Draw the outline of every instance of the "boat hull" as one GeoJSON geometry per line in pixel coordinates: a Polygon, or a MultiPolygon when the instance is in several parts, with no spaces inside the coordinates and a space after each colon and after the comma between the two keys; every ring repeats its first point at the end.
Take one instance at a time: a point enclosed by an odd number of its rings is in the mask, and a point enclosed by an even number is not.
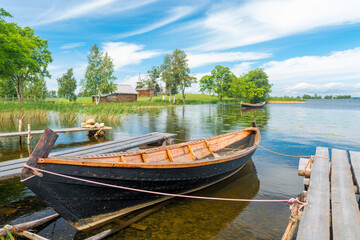
{"type": "Polygon", "coordinates": [[[256,104],[245,103],[241,103],[241,107],[246,108],[263,108],[265,106],[265,102],[256,104]]]}
{"type": "MultiPolygon", "coordinates": [[[[43,199],[71,224],[79,230],[87,229],[125,214],[131,211],[145,207],[165,200],[169,198],[159,195],[126,190],[98,185],[92,183],[88,183],[44,173],[42,177],[33,177],[24,183],[35,193],[43,199]]],[[[240,170],[248,161],[256,149],[243,156],[228,161],[212,164],[194,167],[172,168],[129,168],[97,167],[47,163],[41,165],[44,170],[59,173],[70,176],[103,183],[121,186],[167,193],[189,193],[209,186],[229,177],[240,170]]]]}

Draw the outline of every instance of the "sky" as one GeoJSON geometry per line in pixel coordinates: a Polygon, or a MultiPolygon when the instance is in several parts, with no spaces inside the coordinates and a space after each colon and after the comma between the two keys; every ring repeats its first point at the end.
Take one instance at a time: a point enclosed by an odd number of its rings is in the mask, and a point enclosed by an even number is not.
{"type": "MultiPolygon", "coordinates": [[[[75,77],[79,83],[84,77],[89,50],[94,44],[98,45],[101,51],[108,52],[115,65],[115,83],[136,85],[139,75],[143,78],[152,67],[161,65],[165,55],[178,48],[185,51],[192,74],[199,79],[210,72],[217,65],[227,66],[237,76],[256,68],[263,68],[269,77],[269,82],[273,84],[271,96],[295,96],[307,94],[330,95],[350,95],[360,97],[360,0],[260,0],[230,1],[187,0],[179,1],[168,0],[164,1],[156,0],[51,0],[0,0],[0,7],[11,13],[14,17],[6,20],[16,22],[22,27],[29,26],[35,30],[35,34],[48,41],[48,45],[52,55],[53,61],[48,68],[52,78],[46,79],[48,90],[57,90],[57,78],[61,77],[69,68],[73,68],[75,77]]],[[[186,92],[199,93],[199,85],[194,83],[186,92]]]]}

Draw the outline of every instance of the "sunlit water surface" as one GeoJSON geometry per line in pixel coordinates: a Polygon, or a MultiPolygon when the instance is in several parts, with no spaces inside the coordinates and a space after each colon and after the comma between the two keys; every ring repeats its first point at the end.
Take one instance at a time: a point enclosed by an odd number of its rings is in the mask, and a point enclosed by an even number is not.
{"type": "MultiPolygon", "coordinates": [[[[56,144],[54,151],[85,145],[94,144],[100,141],[114,140],[156,131],[163,132],[176,133],[178,141],[210,137],[250,126],[252,120],[256,120],[262,135],[261,146],[277,152],[294,155],[313,155],[317,146],[360,151],[360,100],[312,100],[305,104],[268,104],[264,109],[243,111],[239,105],[192,105],[146,110],[133,115],[123,116],[124,122],[115,127],[112,123],[113,130],[107,132],[105,139],[89,139],[84,132],[61,134],[56,144]]],[[[124,238],[129,239],[280,239],[288,222],[289,210],[287,203],[251,203],[225,202],[202,200],[177,199],[159,211],[138,222],[147,226],[147,230],[143,231],[128,228],[114,235],[112,239],[124,238]]],[[[258,148],[251,161],[238,173],[227,180],[199,192],[195,195],[235,198],[272,199],[286,199],[294,197],[303,191],[302,177],[297,176],[298,158],[280,156],[258,148]]],[[[0,225],[7,223],[12,224],[52,214],[53,210],[49,208],[16,178],[0,182],[0,225]]],[[[39,234],[52,239],[80,239],[98,232],[79,233],[61,218],[40,231],[39,234]]],[[[49,112],[47,117],[35,118],[31,119],[32,129],[75,127],[81,123],[63,121],[59,113],[49,112]]],[[[20,146],[15,138],[0,142],[0,162],[28,156],[28,149],[26,145],[20,146]]],[[[1,124],[0,132],[16,131],[17,119],[1,124]]],[[[35,145],[40,136],[34,136],[31,148],[35,145]]]]}

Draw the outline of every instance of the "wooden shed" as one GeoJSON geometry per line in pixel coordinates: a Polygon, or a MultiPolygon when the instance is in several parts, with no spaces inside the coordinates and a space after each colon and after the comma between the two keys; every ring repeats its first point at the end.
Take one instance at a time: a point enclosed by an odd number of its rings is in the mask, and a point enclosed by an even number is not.
{"type": "MultiPolygon", "coordinates": [[[[118,83],[116,91],[108,95],[100,96],[100,102],[136,102],[138,93],[131,85],[127,85],[119,84],[118,83]]],[[[96,102],[95,96],[92,97],[92,102],[96,102]]]]}
{"type": "MultiPolygon", "coordinates": [[[[136,88],[136,90],[138,94],[139,97],[150,97],[150,89],[147,87],[143,87],[139,88],[136,88]]],[[[153,96],[157,96],[157,93],[155,89],[153,92],[153,96]]]]}

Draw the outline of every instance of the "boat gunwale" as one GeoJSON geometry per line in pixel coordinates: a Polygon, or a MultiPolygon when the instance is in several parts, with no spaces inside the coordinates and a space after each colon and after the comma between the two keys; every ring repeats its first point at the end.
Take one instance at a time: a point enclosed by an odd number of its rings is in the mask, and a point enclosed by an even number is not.
{"type": "Polygon", "coordinates": [[[251,107],[261,107],[265,105],[267,103],[265,102],[253,104],[251,103],[247,103],[241,102],[241,105],[244,105],[244,107],[248,107],[246,106],[251,107]]]}
{"type": "MultiPolygon", "coordinates": [[[[255,137],[253,145],[244,149],[243,151],[231,155],[218,157],[216,158],[182,162],[138,162],[134,163],[120,162],[120,161],[116,163],[112,162],[86,161],[92,159],[83,158],[82,162],[78,158],[74,157],[74,160],[71,160],[71,157],[66,159],[61,159],[57,157],[53,158],[39,158],[37,163],[44,164],[74,165],[80,166],[99,167],[113,167],[136,168],[182,168],[203,166],[215,164],[233,160],[247,155],[252,152],[256,150],[257,146],[261,139],[261,135],[257,127],[250,127],[244,129],[215,136],[205,139],[207,140],[211,140],[245,131],[251,131],[255,132],[255,137]]],[[[164,146],[150,149],[133,151],[128,155],[136,155],[140,154],[149,153],[165,149],[172,149],[182,147],[187,145],[194,144],[204,141],[204,139],[200,139],[192,141],[181,143],[173,145],[164,146]]]]}

